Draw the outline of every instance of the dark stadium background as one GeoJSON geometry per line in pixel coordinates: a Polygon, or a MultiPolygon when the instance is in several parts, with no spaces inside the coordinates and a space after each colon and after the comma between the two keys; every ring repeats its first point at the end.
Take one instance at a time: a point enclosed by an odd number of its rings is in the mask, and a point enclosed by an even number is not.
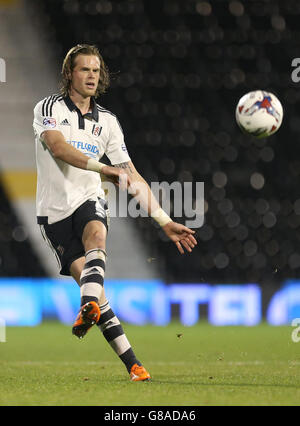
{"type": "MultiPolygon", "coordinates": [[[[116,114],[122,124],[128,149],[135,165],[148,182],[155,181],[204,182],[206,206],[205,223],[197,232],[198,245],[190,255],[180,256],[172,244],[166,242],[161,232],[153,232],[153,224],[143,217],[135,220],[139,231],[157,260],[163,280],[168,283],[258,283],[264,290],[264,306],[270,296],[288,278],[298,278],[300,271],[300,200],[299,177],[300,171],[299,112],[300,84],[292,81],[292,60],[300,55],[299,2],[295,0],[260,1],[130,0],[117,1],[95,0],[44,0],[39,2],[32,0],[27,2],[33,25],[49,43],[58,69],[68,49],[78,43],[90,43],[98,46],[113,76],[111,88],[100,100],[102,105],[116,114]],[[280,131],[269,139],[258,140],[242,134],[235,122],[235,107],[240,97],[249,91],[262,88],[277,95],[284,107],[284,118],[280,131]]],[[[5,277],[43,277],[47,274],[39,263],[29,240],[17,241],[10,237],[18,222],[2,184],[0,188],[1,207],[0,212],[0,276],[5,277]]]]}

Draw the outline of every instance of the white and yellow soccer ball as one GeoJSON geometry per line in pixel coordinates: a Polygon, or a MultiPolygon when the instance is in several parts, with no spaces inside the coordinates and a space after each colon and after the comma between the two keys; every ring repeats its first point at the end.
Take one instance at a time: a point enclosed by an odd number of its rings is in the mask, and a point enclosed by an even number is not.
{"type": "Polygon", "coordinates": [[[277,97],[272,93],[261,90],[257,90],[245,94],[239,101],[236,108],[236,121],[242,131],[258,138],[265,138],[270,136],[276,132],[281,125],[283,117],[283,109],[281,103],[277,97]]]}

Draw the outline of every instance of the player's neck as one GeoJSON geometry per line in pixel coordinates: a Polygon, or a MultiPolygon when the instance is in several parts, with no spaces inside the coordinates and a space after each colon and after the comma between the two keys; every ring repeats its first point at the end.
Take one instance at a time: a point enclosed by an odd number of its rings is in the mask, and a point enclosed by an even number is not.
{"type": "Polygon", "coordinates": [[[90,108],[91,101],[91,97],[84,97],[79,93],[73,90],[72,89],[69,95],[71,99],[76,106],[81,112],[83,115],[89,112],[90,108]]]}

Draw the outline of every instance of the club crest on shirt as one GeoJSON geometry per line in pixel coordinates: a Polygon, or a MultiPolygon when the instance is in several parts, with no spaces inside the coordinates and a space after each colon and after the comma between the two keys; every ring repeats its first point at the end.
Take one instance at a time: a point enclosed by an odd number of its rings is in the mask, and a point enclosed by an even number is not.
{"type": "Polygon", "coordinates": [[[95,125],[94,123],[92,130],[92,134],[97,137],[101,134],[102,127],[98,125],[95,125]]]}
{"type": "Polygon", "coordinates": [[[53,128],[56,127],[56,120],[53,118],[45,118],[43,121],[43,125],[47,127],[53,128]]]}

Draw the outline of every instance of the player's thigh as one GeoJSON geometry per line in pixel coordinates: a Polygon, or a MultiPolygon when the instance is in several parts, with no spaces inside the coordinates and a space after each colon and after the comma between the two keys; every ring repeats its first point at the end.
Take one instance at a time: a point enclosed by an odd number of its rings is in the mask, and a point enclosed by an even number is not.
{"type": "Polygon", "coordinates": [[[106,248],[107,227],[100,221],[96,220],[92,220],[86,224],[83,231],[82,240],[83,245],[86,251],[88,251],[95,248],[99,248],[103,250],[107,249],[106,248]]]}
{"type": "Polygon", "coordinates": [[[74,214],[73,221],[74,230],[82,242],[86,251],[96,248],[100,248],[105,250],[105,245],[108,226],[108,209],[106,200],[98,198],[95,200],[88,200],[79,207],[74,214]]]}

